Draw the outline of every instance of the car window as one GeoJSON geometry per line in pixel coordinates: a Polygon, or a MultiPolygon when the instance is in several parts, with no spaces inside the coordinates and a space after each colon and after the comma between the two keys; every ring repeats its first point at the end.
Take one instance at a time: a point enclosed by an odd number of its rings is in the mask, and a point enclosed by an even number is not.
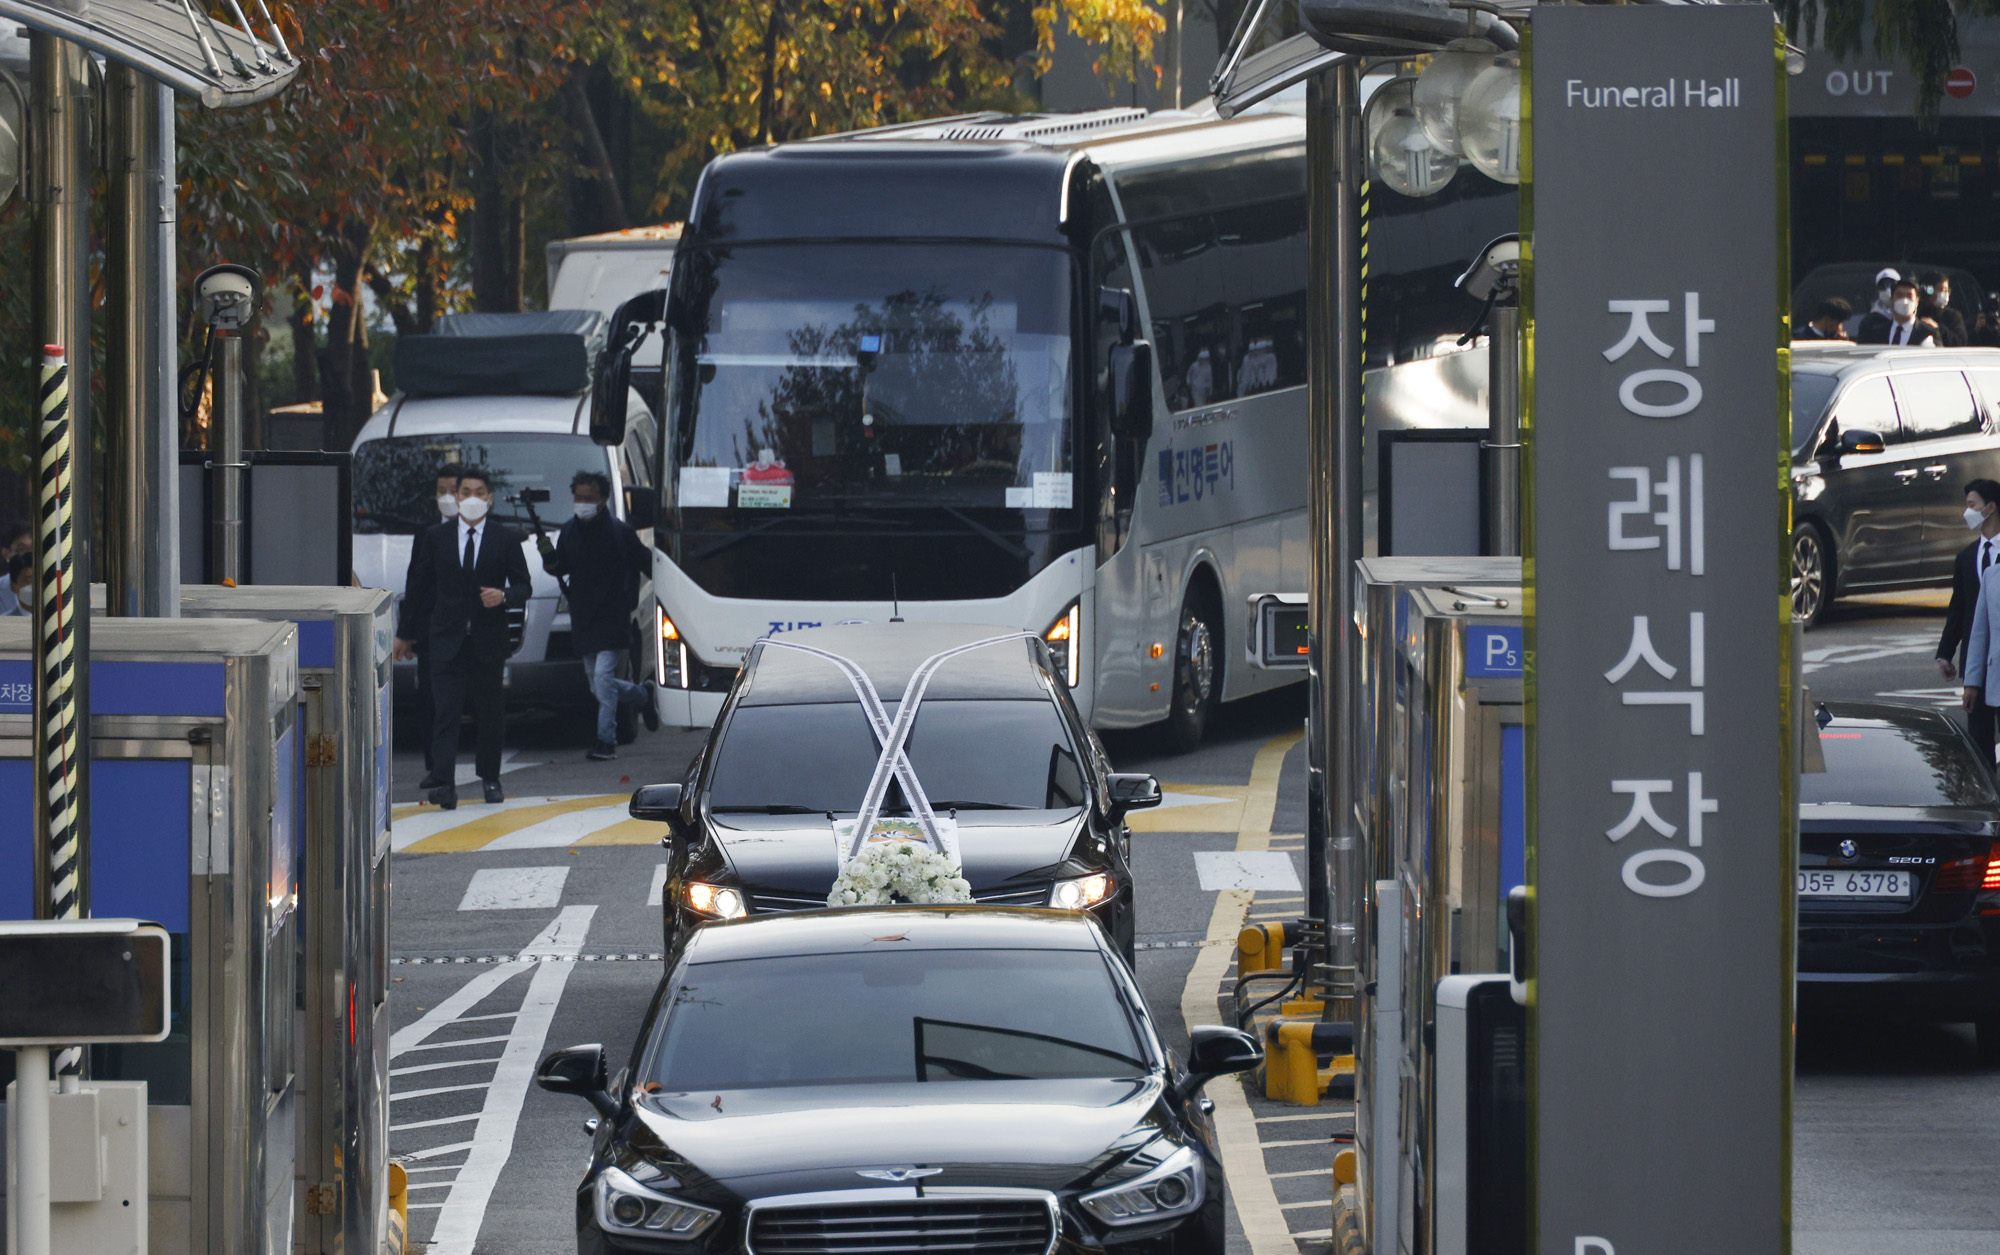
{"type": "Polygon", "coordinates": [[[1893,375],[1891,382],[1902,424],[1910,440],[1929,439],[1979,433],[1984,425],[1981,409],[1960,373],[1954,370],[1935,370],[1893,375]]]}
{"type": "Polygon", "coordinates": [[[1903,439],[1897,417],[1896,407],[1886,379],[1881,376],[1870,376],[1851,385],[1836,402],[1836,417],[1841,433],[1868,431],[1881,436],[1885,443],[1896,443],[1903,439]]]}
{"type": "Polygon", "coordinates": [[[797,955],[688,964],[678,973],[641,1078],[678,1093],[793,1086],[1077,1078],[1135,1078],[1150,1071],[1149,1053],[1102,955],[1093,950],[927,950],[884,947],[857,953],[797,955]]]}
{"type": "Polygon", "coordinates": [[[1805,457],[1811,453],[1810,445],[1818,430],[1819,422],[1838,381],[1838,376],[1813,372],[1795,372],[1791,381],[1791,433],[1796,456],[1805,457]]]}
{"type": "MultiPolygon", "coordinates": [[[[1084,775],[1075,748],[1054,705],[1046,700],[924,701],[906,746],[920,785],[936,807],[1070,809],[1085,804],[1084,775]]],[[[711,811],[784,809],[852,814],[858,810],[879,756],[877,744],[857,702],[737,707],[716,750],[707,799],[711,811]]],[[[893,787],[889,799],[890,810],[907,812],[908,801],[893,787]]],[[[899,703],[885,703],[889,718],[895,719],[899,703]]]]}
{"type": "Polygon", "coordinates": [[[1996,801],[1993,782],[1966,745],[1953,738],[1895,727],[1863,727],[1835,724],[1818,733],[1827,771],[1801,775],[1801,803],[1840,803],[1859,806],[1986,806],[1996,801]]]}
{"type": "Polygon", "coordinates": [[[1989,412],[1995,417],[1996,421],[2000,421],[2000,369],[1974,369],[1968,373],[1976,392],[1982,394],[1989,412]]]}

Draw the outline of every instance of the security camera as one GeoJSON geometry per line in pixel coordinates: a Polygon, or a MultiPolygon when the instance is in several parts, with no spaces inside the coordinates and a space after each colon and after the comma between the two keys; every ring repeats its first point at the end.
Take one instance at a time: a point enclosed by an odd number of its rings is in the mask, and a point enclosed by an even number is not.
{"type": "Polygon", "coordinates": [[[195,292],[198,309],[204,322],[217,331],[236,331],[246,327],[256,315],[261,299],[261,280],[257,272],[248,267],[227,263],[214,266],[202,272],[195,280],[195,292]]]}
{"type": "Polygon", "coordinates": [[[1475,300],[1486,301],[1493,297],[1495,290],[1503,285],[1512,289],[1518,282],[1520,263],[1520,243],[1518,234],[1509,233],[1498,237],[1482,249],[1478,258],[1455,285],[1475,300]]]}

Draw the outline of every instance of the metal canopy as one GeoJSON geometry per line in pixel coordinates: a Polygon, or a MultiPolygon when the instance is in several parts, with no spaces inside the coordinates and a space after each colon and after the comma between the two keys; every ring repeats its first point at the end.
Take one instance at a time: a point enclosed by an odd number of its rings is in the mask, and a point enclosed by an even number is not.
{"type": "Polygon", "coordinates": [[[235,107],[260,102],[283,90],[300,69],[301,60],[288,49],[262,0],[251,0],[273,43],[256,38],[238,0],[226,0],[241,26],[233,26],[209,16],[205,5],[186,0],[76,0],[74,6],[38,0],[0,0],[0,18],[9,18],[34,31],[67,40],[132,68],[184,94],[197,97],[209,108],[235,107]]]}

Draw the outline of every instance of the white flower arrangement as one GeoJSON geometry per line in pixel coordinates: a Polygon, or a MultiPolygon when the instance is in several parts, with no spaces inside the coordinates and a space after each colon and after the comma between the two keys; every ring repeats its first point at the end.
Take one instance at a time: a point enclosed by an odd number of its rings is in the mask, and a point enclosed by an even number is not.
{"type": "Polygon", "coordinates": [[[827,898],[828,906],[885,905],[898,901],[916,904],[970,903],[974,899],[958,865],[923,843],[899,840],[871,841],[841,869],[827,898]]]}

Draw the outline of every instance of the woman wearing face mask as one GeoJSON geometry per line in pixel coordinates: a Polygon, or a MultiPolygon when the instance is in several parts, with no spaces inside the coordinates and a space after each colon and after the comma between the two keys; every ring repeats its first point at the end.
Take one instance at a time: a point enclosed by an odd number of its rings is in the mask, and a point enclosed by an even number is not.
{"type": "Polygon", "coordinates": [[[1864,318],[1856,339],[1858,343],[1905,347],[1936,347],[1938,343],[1938,328],[1936,323],[1920,317],[1918,310],[1919,294],[1917,284],[1911,280],[1896,280],[1892,289],[1888,316],[1872,311],[1864,318]]]}

